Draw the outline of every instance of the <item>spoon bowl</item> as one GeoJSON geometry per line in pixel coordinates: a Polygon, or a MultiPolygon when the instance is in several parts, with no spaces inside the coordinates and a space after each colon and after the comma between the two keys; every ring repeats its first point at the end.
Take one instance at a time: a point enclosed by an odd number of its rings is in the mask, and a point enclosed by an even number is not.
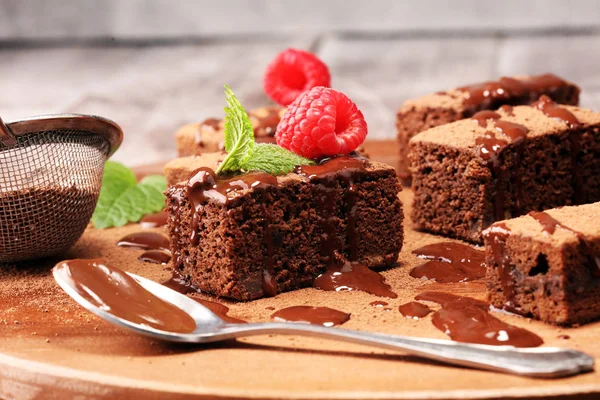
{"type": "MultiPolygon", "coordinates": [[[[188,333],[180,333],[163,330],[141,323],[137,323],[113,314],[109,307],[98,306],[81,292],[81,288],[76,286],[68,271],[59,264],[53,270],[54,278],[64,291],[85,308],[101,318],[115,325],[155,339],[171,342],[202,344],[255,335],[272,334],[287,334],[318,337],[402,351],[444,363],[534,377],[547,378],[563,377],[594,370],[594,359],[588,355],[579,351],[557,348],[517,348],[510,346],[496,346],[462,343],[452,341],[381,334],[304,324],[279,322],[237,324],[225,322],[206,307],[189,297],[148,279],[116,269],[112,266],[112,271],[128,275],[142,288],[161,300],[182,310],[192,318],[196,325],[195,329],[188,333]]],[[[123,290],[118,282],[114,285],[113,290],[123,290]]]]}

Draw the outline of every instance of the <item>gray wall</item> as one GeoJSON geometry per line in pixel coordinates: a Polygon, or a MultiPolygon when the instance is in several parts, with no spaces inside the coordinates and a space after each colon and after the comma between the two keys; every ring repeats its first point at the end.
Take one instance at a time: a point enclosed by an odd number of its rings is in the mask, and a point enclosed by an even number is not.
{"type": "Polygon", "coordinates": [[[379,0],[281,0],[214,0],[189,1],[181,0],[1,0],[0,5],[0,38],[5,40],[26,39],[75,39],[88,38],[153,39],[203,37],[252,34],[338,32],[401,32],[405,33],[450,31],[454,32],[477,31],[500,31],[509,33],[536,30],[553,31],[559,29],[581,30],[596,29],[600,26],[600,2],[596,0],[465,0],[443,1],[429,0],[407,1],[379,0]]]}
{"type": "Polygon", "coordinates": [[[330,66],[333,86],[349,95],[367,116],[370,139],[394,138],[394,111],[406,99],[463,84],[510,75],[553,72],[582,86],[582,105],[600,111],[600,1],[443,1],[421,0],[417,2],[383,1],[200,1],[132,0],[74,1],[0,0],[0,116],[8,121],[39,114],[65,112],[95,113],[116,120],[125,130],[125,142],[115,158],[133,165],[164,160],[175,156],[172,134],[181,124],[223,114],[223,84],[229,84],[248,109],[269,103],[262,90],[262,76],[265,66],[277,52],[290,46],[313,50],[330,66]]]}

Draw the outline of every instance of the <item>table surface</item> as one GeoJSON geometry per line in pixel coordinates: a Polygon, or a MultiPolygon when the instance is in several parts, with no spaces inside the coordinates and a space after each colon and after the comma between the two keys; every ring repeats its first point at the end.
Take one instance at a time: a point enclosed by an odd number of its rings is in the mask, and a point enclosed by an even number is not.
{"type": "Polygon", "coordinates": [[[593,31],[566,32],[549,30],[542,34],[514,32],[508,35],[491,33],[413,34],[287,34],[241,37],[225,40],[217,39],[158,45],[133,44],[52,46],[48,47],[13,47],[0,44],[0,116],[7,121],[38,114],[65,112],[93,113],[113,119],[123,127],[126,139],[114,158],[134,166],[174,158],[173,132],[182,124],[222,115],[224,105],[223,84],[230,85],[248,109],[270,103],[262,89],[262,75],[265,67],[278,51],[292,46],[316,52],[330,67],[333,87],[347,93],[362,109],[368,122],[370,139],[390,139],[395,136],[394,119],[396,109],[404,100],[429,93],[500,76],[552,72],[578,83],[582,88],[582,106],[600,110],[600,51],[600,35],[593,31]]]}

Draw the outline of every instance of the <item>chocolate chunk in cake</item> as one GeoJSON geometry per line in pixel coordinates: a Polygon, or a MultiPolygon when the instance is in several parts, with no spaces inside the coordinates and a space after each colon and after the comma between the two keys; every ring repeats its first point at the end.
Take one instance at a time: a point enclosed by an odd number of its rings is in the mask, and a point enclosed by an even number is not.
{"type": "Polygon", "coordinates": [[[509,110],[502,108],[495,112],[483,111],[473,117],[425,131],[411,139],[411,171],[413,175],[414,206],[412,213],[413,224],[418,229],[479,243],[483,240],[480,232],[493,222],[518,216],[531,211],[539,211],[560,206],[590,203],[600,199],[600,114],[573,106],[559,106],[543,95],[533,106],[516,106],[509,110]]]}
{"type": "Polygon", "coordinates": [[[429,95],[405,102],[398,110],[396,122],[400,154],[398,171],[401,178],[406,179],[410,178],[408,154],[410,150],[409,141],[413,136],[427,129],[470,117],[475,113],[482,110],[494,110],[503,105],[509,106],[530,104],[542,95],[546,95],[560,104],[577,105],[579,101],[579,95],[580,89],[575,85],[551,74],[544,75],[512,78],[504,77],[498,80],[471,85],[429,95]]]}
{"type": "MultiPolygon", "coordinates": [[[[393,265],[396,261],[403,241],[402,206],[397,194],[402,189],[393,167],[355,157],[340,157],[312,166],[297,167],[296,172],[276,177],[265,173],[252,173],[224,178],[215,176],[210,168],[201,168],[188,180],[172,186],[167,190],[168,223],[175,268],[189,281],[206,292],[239,300],[250,300],[308,286],[340,255],[351,261],[356,261],[368,266],[393,265]]],[[[198,165],[196,160],[189,158],[188,176],[198,165]]],[[[183,173],[181,163],[178,172],[183,173]]]]}
{"type": "MultiPolygon", "coordinates": [[[[176,146],[180,157],[202,154],[206,152],[215,152],[224,150],[224,120],[211,118],[202,122],[189,124],[183,126],[176,133],[176,146]]],[[[261,143],[275,143],[274,135],[278,124],[286,109],[278,106],[260,108],[253,110],[248,113],[251,122],[254,129],[254,134],[257,142],[261,143]]]]}
{"type": "Polygon", "coordinates": [[[556,324],[580,324],[600,317],[600,225],[597,220],[600,213],[600,202],[584,205],[558,208],[540,212],[533,212],[525,216],[495,223],[483,233],[486,249],[488,297],[493,306],[556,324]]]}

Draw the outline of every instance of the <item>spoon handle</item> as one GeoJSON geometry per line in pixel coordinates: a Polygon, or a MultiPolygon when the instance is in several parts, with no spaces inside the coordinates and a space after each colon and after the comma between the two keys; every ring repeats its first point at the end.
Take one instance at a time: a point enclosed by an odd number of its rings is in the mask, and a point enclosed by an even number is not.
{"type": "Polygon", "coordinates": [[[511,346],[494,346],[462,343],[445,340],[406,337],[326,327],[315,325],[292,323],[267,323],[228,325],[220,331],[227,339],[266,334],[283,334],[319,337],[395,350],[403,350],[409,353],[445,363],[535,377],[550,378],[569,376],[594,369],[594,359],[585,353],[573,350],[557,348],[515,348],[511,346]]]}

